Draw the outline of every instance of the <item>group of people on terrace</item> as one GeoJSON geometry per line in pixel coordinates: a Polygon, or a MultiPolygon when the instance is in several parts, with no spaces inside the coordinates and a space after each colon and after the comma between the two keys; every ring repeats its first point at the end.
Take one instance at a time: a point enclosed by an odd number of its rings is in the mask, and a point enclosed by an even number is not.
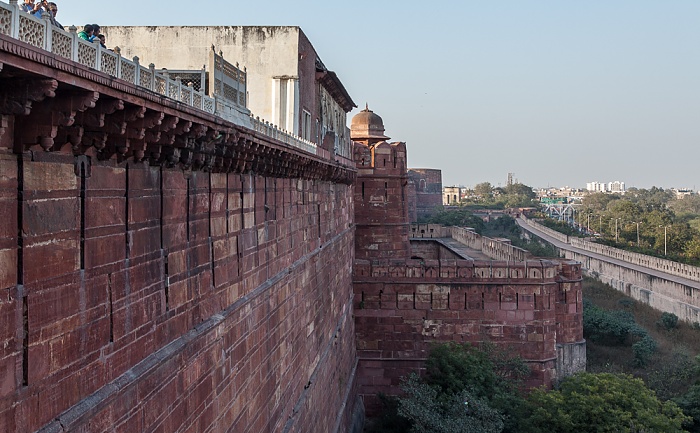
{"type": "Polygon", "coordinates": [[[106,40],[105,35],[100,33],[100,26],[97,24],[88,24],[84,26],[83,30],[78,33],[78,37],[84,40],[91,42],[99,41],[102,48],[106,48],[105,42],[106,40]]]}
{"type": "MultiPolygon", "coordinates": [[[[58,8],[56,3],[45,0],[38,0],[35,4],[34,0],[24,0],[24,3],[20,5],[20,9],[39,18],[45,18],[49,20],[51,24],[63,30],[65,30],[63,26],[55,19],[58,12],[58,8]]],[[[80,38],[90,42],[96,42],[98,39],[102,48],[106,48],[105,41],[105,35],[100,33],[100,26],[97,24],[88,24],[77,34],[80,38]]]]}
{"type": "Polygon", "coordinates": [[[20,5],[20,9],[33,15],[38,18],[47,18],[55,26],[64,30],[63,26],[56,20],[56,17],[58,10],[57,4],[53,2],[49,2],[46,0],[40,0],[34,3],[34,0],[24,0],[24,3],[20,5]]]}

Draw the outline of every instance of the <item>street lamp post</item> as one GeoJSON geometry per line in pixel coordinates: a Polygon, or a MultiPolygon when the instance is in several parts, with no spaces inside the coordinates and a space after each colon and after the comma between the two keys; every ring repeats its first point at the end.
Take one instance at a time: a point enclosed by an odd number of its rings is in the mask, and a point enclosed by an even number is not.
{"type": "Polygon", "coordinates": [[[638,249],[640,246],[640,235],[639,226],[640,222],[636,222],[632,221],[632,223],[635,223],[637,227],[637,243],[638,249]]]}
{"type": "Polygon", "coordinates": [[[662,226],[661,225],[658,227],[663,227],[664,229],[664,256],[668,255],[667,254],[667,228],[670,226],[666,225],[662,226]]]}

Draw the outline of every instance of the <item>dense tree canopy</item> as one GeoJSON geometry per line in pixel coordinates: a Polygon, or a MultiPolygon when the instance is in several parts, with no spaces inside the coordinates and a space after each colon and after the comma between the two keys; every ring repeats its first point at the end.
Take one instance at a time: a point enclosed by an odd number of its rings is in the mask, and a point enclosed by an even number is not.
{"type": "MultiPolygon", "coordinates": [[[[684,432],[683,425],[693,421],[673,402],[660,400],[641,380],[625,374],[594,373],[580,373],[564,379],[556,390],[536,389],[526,398],[519,393],[520,380],[529,370],[520,359],[498,350],[492,345],[486,345],[478,349],[467,344],[447,343],[434,347],[429,356],[424,377],[412,374],[402,380],[403,395],[398,401],[398,413],[410,423],[403,428],[412,433],[494,433],[507,432],[530,433],[585,433],[589,432],[668,433],[684,432]]],[[[683,403],[689,407],[697,407],[698,394],[689,393],[683,403]]]]}
{"type": "Polygon", "coordinates": [[[624,195],[616,194],[592,193],[584,197],[581,206],[576,209],[576,219],[579,224],[601,236],[602,242],[622,248],[630,249],[646,254],[666,257],[672,260],[693,264],[700,265],[700,196],[694,194],[677,199],[674,191],[653,187],[649,190],[630,188],[624,195]]]}
{"type": "Polygon", "coordinates": [[[534,433],[583,433],[628,432],[665,433],[684,432],[683,423],[689,420],[675,403],[669,401],[663,402],[658,399],[653,391],[647,388],[643,381],[628,375],[604,373],[580,373],[564,380],[559,389],[550,391],[537,390],[532,393],[528,400],[530,416],[523,419],[523,431],[534,433]]]}

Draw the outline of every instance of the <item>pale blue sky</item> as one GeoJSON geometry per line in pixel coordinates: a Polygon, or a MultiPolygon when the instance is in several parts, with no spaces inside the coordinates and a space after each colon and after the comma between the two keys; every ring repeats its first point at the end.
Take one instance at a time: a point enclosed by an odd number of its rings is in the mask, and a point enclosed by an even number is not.
{"type": "Polygon", "coordinates": [[[63,24],[97,22],[103,25],[298,25],[308,35],[328,69],[335,70],[360,108],[366,103],[384,119],[387,136],[407,143],[410,167],[442,168],[444,185],[461,184],[470,186],[483,181],[504,185],[509,171],[521,182],[534,186],[585,186],[586,181],[625,181],[627,186],[700,187],[700,0],[629,1],[409,1],[397,2],[357,0],[352,2],[271,0],[212,2],[149,2],[129,0],[110,2],[59,2],[59,19],[63,24]]]}

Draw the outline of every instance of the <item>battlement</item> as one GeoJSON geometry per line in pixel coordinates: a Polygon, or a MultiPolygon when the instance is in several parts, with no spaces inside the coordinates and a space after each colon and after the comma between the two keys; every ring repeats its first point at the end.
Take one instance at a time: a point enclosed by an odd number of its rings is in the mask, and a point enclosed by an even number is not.
{"type": "Polygon", "coordinates": [[[521,262],[496,261],[458,260],[438,260],[394,259],[388,260],[366,260],[358,259],[354,261],[353,274],[355,281],[366,279],[381,281],[413,280],[451,282],[457,283],[490,282],[514,284],[535,282],[542,283],[581,279],[581,265],[577,262],[565,260],[558,261],[544,260],[529,260],[521,262]]]}
{"type": "Polygon", "coordinates": [[[363,174],[369,174],[373,173],[380,174],[394,174],[406,176],[406,146],[404,142],[395,142],[391,143],[384,141],[373,145],[368,146],[361,143],[355,143],[354,154],[354,159],[357,166],[358,170],[363,170],[363,174]]]}

